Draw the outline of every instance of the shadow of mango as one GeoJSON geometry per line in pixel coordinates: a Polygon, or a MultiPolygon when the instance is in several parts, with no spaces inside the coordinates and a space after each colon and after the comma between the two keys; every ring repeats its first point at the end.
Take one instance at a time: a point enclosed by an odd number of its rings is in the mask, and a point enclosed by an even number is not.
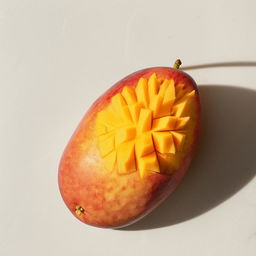
{"type": "Polygon", "coordinates": [[[248,89],[231,86],[215,85],[199,85],[202,103],[202,128],[198,150],[186,177],[173,194],[153,212],[140,221],[122,230],[141,230],[158,228],[173,225],[191,219],[200,215],[219,205],[237,192],[251,180],[252,180],[256,173],[256,91],[248,89]]]}

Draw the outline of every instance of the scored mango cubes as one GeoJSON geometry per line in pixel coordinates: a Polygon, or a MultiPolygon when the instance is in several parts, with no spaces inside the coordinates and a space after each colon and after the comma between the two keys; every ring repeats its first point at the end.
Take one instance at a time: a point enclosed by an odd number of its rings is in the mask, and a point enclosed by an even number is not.
{"type": "Polygon", "coordinates": [[[129,86],[124,86],[121,92],[116,94],[112,97],[108,106],[97,114],[95,128],[95,133],[98,139],[99,151],[106,169],[110,171],[116,170],[118,174],[122,175],[132,173],[138,170],[141,177],[145,177],[151,173],[161,173],[158,158],[158,154],[165,155],[172,155],[169,159],[174,159],[177,154],[181,151],[186,141],[187,129],[191,120],[189,105],[189,101],[195,97],[195,91],[188,91],[183,83],[176,85],[174,79],[167,79],[159,78],[154,72],[149,78],[141,77],[134,88],[129,86]]]}

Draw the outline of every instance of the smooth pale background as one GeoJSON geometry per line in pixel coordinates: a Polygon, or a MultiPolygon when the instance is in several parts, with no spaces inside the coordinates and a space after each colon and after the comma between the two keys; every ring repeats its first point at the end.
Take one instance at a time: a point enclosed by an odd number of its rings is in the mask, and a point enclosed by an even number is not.
{"type": "Polygon", "coordinates": [[[106,1],[52,0],[0,0],[0,106],[1,118],[0,151],[0,256],[21,255],[112,255],[176,255],[231,255],[256,256],[256,178],[255,134],[256,102],[255,92],[244,88],[256,89],[255,63],[250,66],[222,67],[187,70],[200,86],[204,111],[204,128],[201,146],[188,176],[171,199],[140,223],[124,230],[105,230],[84,225],[71,216],[60,196],[57,184],[57,168],[63,149],[76,126],[93,101],[116,81],[132,72],[145,67],[171,65],[176,58],[181,58],[184,66],[219,62],[256,61],[256,14],[256,2],[252,0],[208,1],[203,0],[185,1],[145,1],[124,1],[110,0],[106,1]]]}

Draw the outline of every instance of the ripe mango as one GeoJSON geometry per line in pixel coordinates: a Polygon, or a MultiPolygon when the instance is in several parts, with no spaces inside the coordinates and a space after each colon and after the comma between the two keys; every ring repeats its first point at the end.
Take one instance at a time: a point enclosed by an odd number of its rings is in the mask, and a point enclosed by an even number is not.
{"type": "Polygon", "coordinates": [[[184,176],[188,168],[194,153],[199,133],[200,119],[200,104],[199,93],[195,82],[189,75],[175,68],[163,67],[157,67],[141,70],[126,77],[114,85],[97,99],[85,115],[72,136],[64,152],[60,162],[58,179],[61,195],[67,206],[74,216],[83,222],[94,226],[116,228],[125,226],[133,223],[149,213],[173,192],[184,176]]]}

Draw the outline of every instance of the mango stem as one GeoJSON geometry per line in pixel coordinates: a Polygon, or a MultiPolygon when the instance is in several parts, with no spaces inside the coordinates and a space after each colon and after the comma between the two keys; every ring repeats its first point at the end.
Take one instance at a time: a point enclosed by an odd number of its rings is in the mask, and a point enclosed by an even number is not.
{"type": "Polygon", "coordinates": [[[179,68],[182,63],[180,59],[177,59],[174,64],[173,67],[173,68],[178,69],[179,69],[179,68]]]}

